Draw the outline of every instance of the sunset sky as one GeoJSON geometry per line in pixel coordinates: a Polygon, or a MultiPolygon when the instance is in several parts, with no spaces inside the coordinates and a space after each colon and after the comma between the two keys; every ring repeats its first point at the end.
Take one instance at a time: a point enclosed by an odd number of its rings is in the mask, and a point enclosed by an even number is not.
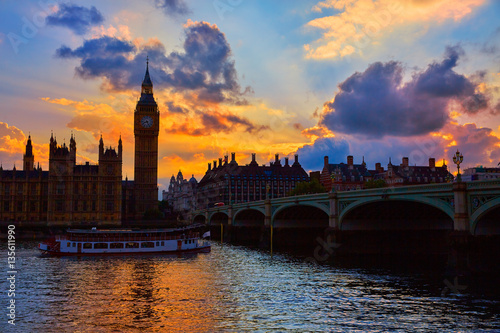
{"type": "Polygon", "coordinates": [[[20,168],[27,137],[31,134],[36,162],[48,169],[48,144],[52,130],[59,144],[68,143],[72,132],[76,136],[78,163],[97,163],[98,141],[101,133],[106,146],[116,147],[120,133],[124,144],[123,176],[133,177],[134,140],[133,133],[133,112],[138,98],[148,55],[150,60],[150,71],[161,115],[159,143],[159,190],[167,188],[171,176],[181,170],[186,178],[203,176],[210,162],[234,151],[239,164],[248,164],[254,152],[260,164],[269,163],[277,153],[282,158],[296,154],[306,171],[322,170],[323,156],[328,155],[331,163],[345,162],[349,153],[357,164],[364,158],[370,169],[378,162],[400,164],[402,156],[408,156],[411,165],[427,165],[429,157],[435,157],[439,166],[444,158],[454,173],[457,167],[450,160],[457,148],[464,154],[464,168],[478,165],[496,166],[500,159],[500,0],[334,0],[326,1],[298,0],[228,0],[60,1],[43,0],[39,1],[0,1],[0,111],[0,159],[4,169],[20,168]]]}

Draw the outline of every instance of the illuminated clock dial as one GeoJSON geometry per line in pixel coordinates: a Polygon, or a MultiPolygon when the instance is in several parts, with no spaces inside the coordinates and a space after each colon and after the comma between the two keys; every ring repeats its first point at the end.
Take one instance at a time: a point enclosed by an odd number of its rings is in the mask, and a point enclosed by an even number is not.
{"type": "Polygon", "coordinates": [[[143,116],[141,120],[141,125],[145,128],[149,128],[153,126],[153,119],[149,116],[143,116]]]}

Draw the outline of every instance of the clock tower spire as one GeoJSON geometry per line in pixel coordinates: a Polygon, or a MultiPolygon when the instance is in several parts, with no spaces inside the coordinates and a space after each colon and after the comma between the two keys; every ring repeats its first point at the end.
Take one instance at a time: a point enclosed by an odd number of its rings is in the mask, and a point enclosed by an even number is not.
{"type": "Polygon", "coordinates": [[[158,175],[158,146],[159,124],[159,113],[158,106],[153,95],[153,84],[149,72],[149,59],[147,59],[146,71],[141,88],[141,95],[136,107],[134,114],[135,157],[134,162],[134,183],[135,209],[136,219],[142,219],[145,212],[158,209],[158,187],[157,183],[158,175]]]}

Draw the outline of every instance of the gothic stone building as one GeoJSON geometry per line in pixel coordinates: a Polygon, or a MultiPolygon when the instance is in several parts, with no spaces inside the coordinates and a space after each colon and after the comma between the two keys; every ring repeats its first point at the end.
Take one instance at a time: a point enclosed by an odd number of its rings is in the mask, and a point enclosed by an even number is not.
{"type": "Polygon", "coordinates": [[[353,164],[353,156],[349,155],[347,158],[347,163],[329,164],[329,160],[328,156],[324,156],[324,166],[320,176],[320,182],[327,191],[331,191],[332,187],[336,191],[340,191],[355,190],[364,188],[364,183],[369,180],[371,180],[376,172],[373,170],[368,170],[364,161],[360,164],[353,164]]]}
{"type": "Polygon", "coordinates": [[[295,155],[295,162],[290,166],[288,158],[285,158],[285,164],[282,165],[278,155],[275,156],[275,161],[268,166],[264,165],[260,166],[256,161],[255,154],[252,154],[252,160],[250,164],[246,165],[238,165],[235,159],[235,153],[231,153],[231,162],[228,162],[228,157],[221,158],[217,161],[213,161],[213,167],[209,162],[207,172],[198,185],[197,194],[197,205],[198,209],[212,206],[217,203],[232,204],[283,197],[287,196],[290,191],[294,189],[297,183],[302,182],[309,181],[309,177],[298,161],[298,155],[295,155]]]}
{"type": "Polygon", "coordinates": [[[76,165],[76,139],[71,135],[69,148],[65,144],[59,146],[56,139],[51,135],[49,150],[49,171],[43,171],[39,166],[35,168],[31,137],[28,140],[23,160],[23,171],[0,169],[0,221],[24,221],[43,222],[49,225],[67,225],[69,221],[78,224],[96,224],[117,225],[121,224],[121,191],[122,163],[122,143],[120,138],[118,145],[118,152],[110,147],[105,149],[102,137],[99,144],[99,165],[88,164],[76,165]]]}
{"type": "Polygon", "coordinates": [[[181,171],[179,171],[176,178],[172,175],[169,186],[168,191],[163,190],[162,195],[162,199],[167,202],[174,212],[186,212],[197,209],[196,204],[196,192],[198,183],[193,174],[189,180],[183,178],[183,175],[181,171]]]}
{"type": "Polygon", "coordinates": [[[364,188],[367,181],[380,179],[385,181],[388,186],[400,186],[447,182],[454,178],[448,170],[446,164],[440,167],[435,166],[435,158],[429,158],[429,166],[410,166],[408,157],[403,157],[401,165],[393,165],[390,160],[386,170],[382,167],[380,163],[376,163],[375,170],[371,170],[367,169],[365,161],[360,164],[353,164],[353,156],[349,155],[347,158],[347,163],[330,164],[328,160],[328,156],[324,156],[324,166],[319,180],[328,192],[333,188],[337,191],[356,190],[364,188]]]}

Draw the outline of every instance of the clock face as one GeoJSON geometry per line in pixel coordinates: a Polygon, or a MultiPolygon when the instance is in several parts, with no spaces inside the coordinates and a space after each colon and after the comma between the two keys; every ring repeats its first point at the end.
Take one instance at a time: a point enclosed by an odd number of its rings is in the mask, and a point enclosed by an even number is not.
{"type": "Polygon", "coordinates": [[[141,120],[141,125],[145,128],[149,128],[153,126],[153,119],[149,116],[143,116],[141,120]]]}

